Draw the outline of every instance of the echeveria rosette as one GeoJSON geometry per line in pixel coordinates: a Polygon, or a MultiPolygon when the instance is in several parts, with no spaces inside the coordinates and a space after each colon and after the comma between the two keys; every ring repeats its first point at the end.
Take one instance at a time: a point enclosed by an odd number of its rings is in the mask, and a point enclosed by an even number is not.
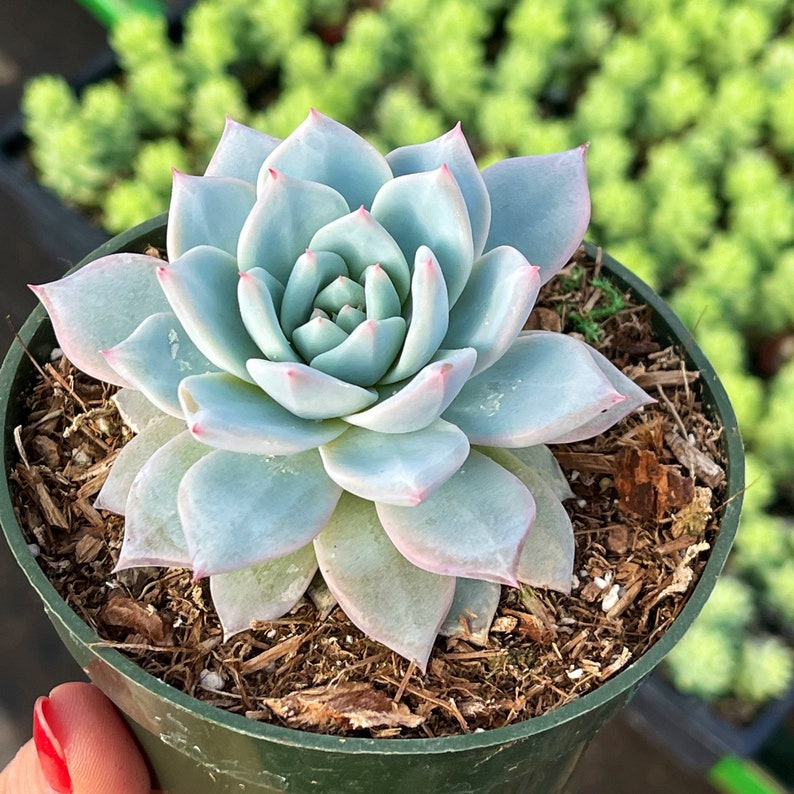
{"type": "Polygon", "coordinates": [[[424,667],[438,632],[484,638],[498,603],[500,585],[527,584],[569,590],[574,548],[571,524],[561,503],[571,491],[545,444],[595,436],[650,399],[589,345],[561,333],[521,332],[542,284],[563,267],[581,241],[589,219],[589,197],[584,166],[585,146],[561,154],[505,160],[479,172],[459,126],[430,143],[400,148],[384,157],[352,131],[315,111],[283,142],[231,121],[203,178],[175,173],[167,233],[168,261],[124,252],[96,260],[62,280],[34,289],[50,313],[60,345],[75,365],[94,377],[122,386],[116,403],[137,434],[121,451],[98,498],[98,506],[126,515],[125,537],[118,568],[142,565],[186,566],[198,577],[209,576],[214,602],[227,635],[284,614],[300,599],[318,569],[343,609],[364,632],[424,667]]]}

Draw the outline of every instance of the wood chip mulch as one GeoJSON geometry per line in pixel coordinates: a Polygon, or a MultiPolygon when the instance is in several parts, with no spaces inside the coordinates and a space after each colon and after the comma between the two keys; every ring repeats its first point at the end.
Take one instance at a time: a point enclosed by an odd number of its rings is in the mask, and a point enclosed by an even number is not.
{"type": "Polygon", "coordinates": [[[151,568],[112,573],[122,542],[124,519],[91,506],[118,451],[131,437],[110,400],[113,389],[76,371],[63,357],[45,365],[29,400],[29,417],[16,434],[21,457],[12,475],[18,517],[45,573],[68,604],[104,639],[157,677],[197,698],[256,720],[330,733],[383,737],[431,737],[499,727],[553,710],[598,687],[648,650],[676,618],[704,566],[726,495],[722,465],[721,431],[702,410],[696,372],[688,372],[678,351],[657,343],[645,310],[601,278],[600,267],[580,251],[564,273],[545,287],[531,319],[533,327],[588,333],[597,318],[601,337],[594,345],[657,400],[597,439],[553,448],[577,496],[567,502],[578,543],[573,594],[505,587],[497,615],[484,648],[464,639],[438,640],[426,674],[359,632],[336,606],[319,612],[308,598],[282,619],[263,623],[224,642],[205,581],[193,582],[189,571],[151,568]]]}

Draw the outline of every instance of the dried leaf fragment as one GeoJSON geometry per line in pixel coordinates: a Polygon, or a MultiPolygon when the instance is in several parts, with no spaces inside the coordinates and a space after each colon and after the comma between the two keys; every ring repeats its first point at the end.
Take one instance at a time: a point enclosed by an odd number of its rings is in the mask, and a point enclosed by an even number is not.
{"type": "Polygon", "coordinates": [[[426,718],[412,713],[405,703],[396,704],[385,694],[366,683],[346,683],[314,688],[292,693],[282,698],[268,698],[263,701],[275,714],[292,726],[298,728],[356,730],[378,728],[403,727],[414,728],[422,724],[426,718]]]}
{"type": "Polygon", "coordinates": [[[711,488],[696,487],[693,501],[689,504],[684,506],[679,512],[674,515],[671,530],[673,537],[677,538],[686,535],[698,537],[703,537],[712,515],[711,501],[712,493],[711,488]]]}
{"type": "Polygon", "coordinates": [[[168,646],[173,645],[173,634],[170,624],[155,611],[142,605],[133,599],[121,596],[112,599],[107,605],[102,613],[104,621],[110,625],[128,629],[145,637],[155,645],[168,646]]]}

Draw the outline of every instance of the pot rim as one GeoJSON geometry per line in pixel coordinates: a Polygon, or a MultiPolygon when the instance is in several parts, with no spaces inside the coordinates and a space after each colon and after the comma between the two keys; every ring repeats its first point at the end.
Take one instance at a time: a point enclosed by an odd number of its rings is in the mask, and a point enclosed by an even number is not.
{"type": "MultiPolygon", "coordinates": [[[[687,328],[657,294],[629,270],[593,244],[584,243],[588,255],[594,258],[599,254],[610,275],[650,307],[673,336],[690,364],[700,372],[701,389],[714,414],[722,421],[727,474],[726,497],[719,532],[701,576],[674,623],[650,649],[602,685],[551,712],[506,726],[469,734],[431,738],[377,739],[319,734],[250,720],[199,700],[151,675],[117,650],[103,645],[103,640],[66,604],[46,577],[28,547],[13,509],[7,476],[11,459],[17,455],[9,422],[10,394],[15,384],[18,368],[26,356],[19,339],[27,346],[48,318],[41,304],[34,309],[11,346],[0,369],[0,426],[3,430],[1,451],[6,475],[0,488],[0,521],[15,558],[44,603],[45,607],[79,642],[137,686],[145,687],[178,711],[190,711],[203,720],[221,725],[232,731],[276,743],[320,751],[359,754],[383,753],[411,755],[456,752],[502,745],[541,733],[568,722],[639,685],[657,666],[688,629],[707,600],[724,565],[738,526],[744,483],[744,453],[735,414],[726,393],[713,368],[687,328]]],[[[99,257],[131,246],[140,239],[157,233],[167,222],[166,212],[116,236],[87,256],[74,269],[99,257]]]]}

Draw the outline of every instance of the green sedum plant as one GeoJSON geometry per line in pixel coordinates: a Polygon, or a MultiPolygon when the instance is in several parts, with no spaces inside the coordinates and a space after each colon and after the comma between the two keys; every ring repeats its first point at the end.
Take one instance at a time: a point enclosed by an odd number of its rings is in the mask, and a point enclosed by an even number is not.
{"type": "Polygon", "coordinates": [[[393,150],[385,157],[350,129],[314,110],[284,141],[229,120],[204,176],[175,173],[167,232],[168,261],[128,252],[101,258],[60,281],[33,288],[47,308],[64,353],[87,374],[122,387],[116,402],[139,434],[121,451],[98,498],[98,506],[125,515],[125,536],[117,568],[157,565],[190,567],[196,578],[206,577],[226,636],[285,613],[301,598],[317,570],[350,619],[367,634],[425,668],[436,635],[457,633],[476,614],[474,630],[488,631],[503,586],[524,584],[570,590],[574,547],[571,523],[560,501],[572,495],[546,444],[596,436],[650,398],[593,348],[566,334],[522,330],[542,283],[563,267],[580,242],[590,216],[583,147],[557,154],[502,160],[480,173],[459,125],[435,140],[393,150]]]}

